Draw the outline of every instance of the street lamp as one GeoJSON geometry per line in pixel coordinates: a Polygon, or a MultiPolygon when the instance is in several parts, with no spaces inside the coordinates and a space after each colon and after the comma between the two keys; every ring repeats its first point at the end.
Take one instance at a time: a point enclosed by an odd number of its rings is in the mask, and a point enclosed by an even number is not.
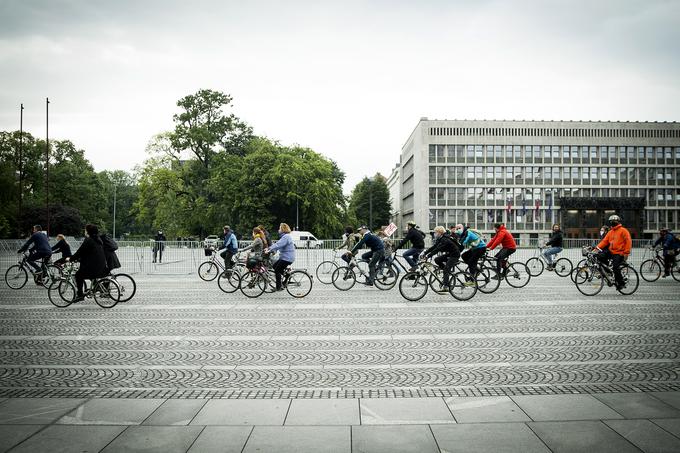
{"type": "Polygon", "coordinates": [[[116,195],[117,186],[114,182],[113,189],[113,230],[112,235],[113,233],[113,239],[117,238],[116,237],[116,200],[117,202],[116,195]]]}

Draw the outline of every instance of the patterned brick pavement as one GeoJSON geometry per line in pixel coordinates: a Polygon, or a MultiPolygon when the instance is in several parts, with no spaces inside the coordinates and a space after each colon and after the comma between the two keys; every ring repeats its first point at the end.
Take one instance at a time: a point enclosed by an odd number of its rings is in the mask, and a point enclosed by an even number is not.
{"type": "Polygon", "coordinates": [[[510,395],[680,391],[680,284],[670,281],[642,284],[635,296],[623,297],[608,287],[597,298],[584,298],[568,280],[544,274],[522,290],[503,286],[493,295],[479,294],[469,302],[458,302],[447,296],[429,294],[418,303],[406,303],[396,288],[388,292],[360,286],[345,293],[317,283],[309,297],[297,301],[286,294],[265,294],[257,300],[221,292],[215,282],[204,282],[193,276],[173,277],[139,276],[137,297],[108,311],[88,301],[61,310],[51,306],[44,291],[33,287],[16,292],[0,286],[0,397],[267,398],[337,398],[510,395]]]}

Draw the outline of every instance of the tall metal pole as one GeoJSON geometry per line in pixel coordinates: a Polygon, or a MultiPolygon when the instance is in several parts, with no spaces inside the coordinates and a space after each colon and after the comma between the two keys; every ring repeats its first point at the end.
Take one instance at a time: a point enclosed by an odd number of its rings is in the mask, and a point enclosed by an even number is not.
{"type": "Polygon", "coordinates": [[[18,166],[19,168],[19,201],[18,206],[17,229],[17,233],[21,236],[21,221],[22,213],[23,191],[23,112],[24,108],[22,102],[20,109],[20,129],[19,152],[18,166]]]}
{"type": "Polygon", "coordinates": [[[299,200],[300,199],[296,198],[296,225],[295,230],[298,231],[299,229],[299,200]]]}
{"type": "Polygon", "coordinates": [[[50,232],[50,222],[49,199],[49,102],[49,98],[46,98],[46,145],[45,149],[46,169],[46,201],[47,221],[46,230],[49,238],[50,232]]]}
{"type": "Polygon", "coordinates": [[[371,179],[368,180],[369,184],[369,230],[373,231],[372,230],[373,226],[373,206],[372,187],[372,183],[371,179]]]}
{"type": "Polygon", "coordinates": [[[115,240],[116,236],[116,191],[117,187],[114,183],[113,212],[113,237],[115,240]]]}

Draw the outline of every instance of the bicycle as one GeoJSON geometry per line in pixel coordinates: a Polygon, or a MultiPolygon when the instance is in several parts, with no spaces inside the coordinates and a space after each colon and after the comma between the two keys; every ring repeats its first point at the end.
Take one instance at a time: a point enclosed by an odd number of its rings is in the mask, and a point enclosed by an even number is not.
{"type": "Polygon", "coordinates": [[[573,263],[568,258],[564,257],[554,260],[552,265],[549,264],[542,252],[548,247],[538,246],[536,256],[528,259],[526,263],[525,263],[531,276],[536,277],[541,275],[546,267],[549,269],[552,268],[559,277],[566,277],[570,275],[573,269],[573,263]]]}
{"type": "MultiPolygon", "coordinates": [[[[609,287],[616,286],[613,269],[611,265],[602,263],[595,252],[589,247],[584,247],[582,253],[586,258],[586,264],[578,268],[575,272],[574,282],[578,290],[583,294],[587,296],[595,296],[603,289],[605,282],[609,287]]],[[[616,288],[618,292],[624,295],[632,295],[637,289],[639,285],[639,278],[637,273],[633,267],[624,262],[621,266],[620,270],[623,277],[624,285],[616,288]]]]}
{"type": "MultiPolygon", "coordinates": [[[[506,257],[501,264],[502,270],[500,276],[496,271],[496,275],[491,277],[499,280],[504,279],[508,285],[514,288],[521,288],[527,285],[531,279],[531,275],[526,265],[521,262],[516,262],[510,263],[506,257]]],[[[496,269],[497,258],[491,256],[486,253],[482,259],[483,266],[496,269]]]]}
{"type": "MultiPolygon", "coordinates": [[[[199,265],[198,270],[198,274],[201,279],[205,281],[211,281],[215,279],[224,272],[225,268],[222,258],[219,258],[214,247],[209,247],[204,249],[204,255],[210,258],[199,265]]],[[[232,263],[233,261],[232,269],[236,269],[239,273],[245,266],[245,262],[241,259],[241,252],[238,252],[232,256],[232,263]]]]}
{"type": "Polygon", "coordinates": [[[442,270],[432,263],[422,259],[417,265],[415,270],[406,273],[399,282],[399,289],[401,296],[410,301],[417,301],[423,298],[431,287],[439,294],[443,294],[447,292],[457,300],[464,301],[471,299],[476,294],[478,289],[476,281],[471,277],[469,273],[459,271],[451,274],[447,291],[441,290],[444,286],[443,281],[440,277],[443,273],[438,273],[436,269],[442,270]],[[440,285],[438,289],[436,285],[440,285]]]}
{"type": "Polygon", "coordinates": [[[108,277],[115,281],[118,285],[120,290],[120,298],[119,302],[126,302],[132,299],[136,293],[136,283],[132,276],[128,274],[124,273],[111,273],[108,277]]]}
{"type": "MultiPolygon", "coordinates": [[[[85,284],[84,293],[84,298],[93,298],[98,305],[103,308],[112,308],[121,300],[121,292],[119,284],[110,276],[105,277],[89,279],[90,285],[85,284]]],[[[72,263],[68,263],[64,265],[64,274],[53,283],[48,290],[48,297],[51,303],[60,308],[64,308],[70,305],[75,301],[77,294],[75,279],[76,266],[72,263]]]]}
{"type": "MultiPolygon", "coordinates": [[[[349,290],[357,283],[368,286],[370,286],[368,282],[370,276],[370,272],[367,260],[356,260],[356,256],[352,256],[349,265],[339,267],[335,269],[332,275],[332,283],[338,290],[345,291],[349,290]],[[366,282],[358,281],[358,277],[365,277],[366,282]]],[[[396,285],[397,277],[396,271],[390,265],[389,267],[379,266],[376,271],[376,276],[374,284],[379,290],[390,290],[396,285]]]]}
{"type": "MultiPolygon", "coordinates": [[[[334,256],[333,260],[325,260],[320,263],[317,267],[315,273],[319,282],[323,284],[332,284],[332,276],[334,271],[339,267],[345,265],[345,262],[339,263],[338,260],[342,255],[338,256],[334,256]]],[[[344,250],[343,254],[347,252],[344,250]]]]}
{"type": "MultiPolygon", "coordinates": [[[[659,279],[662,273],[665,269],[665,265],[663,257],[661,254],[662,249],[656,249],[652,247],[648,247],[645,251],[643,258],[647,256],[647,251],[653,251],[655,255],[654,258],[643,260],[640,265],[640,274],[643,279],[648,282],[653,282],[659,279]]],[[[671,269],[671,275],[676,281],[680,281],[680,266],[676,258],[671,269]]]]}
{"type": "Polygon", "coordinates": [[[49,263],[51,257],[46,257],[41,259],[39,271],[35,271],[33,266],[29,265],[27,259],[29,255],[27,252],[23,252],[22,257],[17,264],[9,267],[5,274],[5,282],[9,288],[16,290],[23,288],[27,284],[29,272],[33,277],[35,282],[39,285],[48,288],[56,276],[60,275],[61,271],[57,266],[49,263]]]}
{"type": "MultiPolygon", "coordinates": [[[[274,277],[272,270],[268,268],[265,262],[260,262],[240,277],[239,286],[243,294],[250,298],[256,298],[263,294],[269,288],[275,288],[274,277]]],[[[282,287],[292,296],[296,298],[302,298],[308,295],[311,291],[313,284],[313,277],[305,270],[292,270],[289,266],[284,269],[282,277],[282,287]]]]}

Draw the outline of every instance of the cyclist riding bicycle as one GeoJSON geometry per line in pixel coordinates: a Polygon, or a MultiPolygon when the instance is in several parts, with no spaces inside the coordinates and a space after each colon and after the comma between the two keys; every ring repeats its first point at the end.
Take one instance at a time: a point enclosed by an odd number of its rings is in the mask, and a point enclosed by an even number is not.
{"type": "Polygon", "coordinates": [[[468,265],[468,271],[473,279],[476,278],[479,271],[478,266],[479,259],[486,253],[487,245],[480,232],[460,224],[455,226],[455,234],[460,238],[461,244],[464,250],[462,254],[463,261],[468,265]]]}
{"type": "Polygon", "coordinates": [[[563,251],[563,234],[559,224],[554,224],[552,227],[552,232],[549,239],[545,244],[545,246],[550,248],[545,249],[542,253],[545,259],[548,264],[547,269],[552,272],[554,268],[553,260],[554,256],[563,251]]]}
{"type": "Polygon", "coordinates": [[[621,271],[621,266],[625,261],[631,252],[632,244],[631,236],[628,230],[621,225],[621,218],[617,215],[611,215],[608,220],[611,229],[597,246],[596,249],[600,251],[598,255],[598,259],[605,264],[610,260],[612,261],[613,270],[617,289],[621,289],[625,287],[625,283],[621,271]],[[609,250],[603,250],[608,246],[609,250]]]}
{"type": "Polygon", "coordinates": [[[410,241],[412,247],[403,253],[403,256],[410,266],[410,270],[414,270],[419,256],[424,249],[424,243],[425,233],[421,232],[414,221],[408,221],[407,226],[408,230],[406,235],[394,248],[395,252],[397,250],[410,241]]]}
{"type": "Polygon", "coordinates": [[[655,248],[661,245],[663,250],[664,264],[664,272],[663,277],[665,278],[670,275],[671,269],[675,262],[676,256],[680,250],[680,240],[673,234],[669,228],[663,228],[659,230],[660,236],[655,242],[653,246],[655,248]]]}
{"type": "Polygon", "coordinates": [[[494,250],[499,245],[503,248],[496,254],[497,264],[497,269],[499,277],[504,277],[507,272],[505,268],[505,264],[510,255],[514,254],[516,250],[516,243],[511,233],[506,228],[504,224],[500,223],[495,223],[494,227],[496,234],[487,245],[487,250],[494,250]]]}
{"type": "Polygon", "coordinates": [[[69,258],[72,254],[71,250],[70,245],[66,242],[64,234],[59,234],[55,237],[57,238],[57,242],[51,249],[53,253],[57,252],[61,253],[61,258],[55,261],[54,264],[57,266],[61,266],[66,262],[66,258],[69,258]]]}
{"type": "Polygon", "coordinates": [[[421,259],[427,259],[439,253],[442,253],[434,261],[443,271],[443,281],[441,289],[443,291],[449,289],[450,273],[459,261],[461,246],[456,237],[451,235],[443,226],[436,226],[434,229],[434,236],[435,240],[434,244],[423,253],[421,259]]]}
{"type": "Polygon", "coordinates": [[[86,279],[92,279],[106,277],[109,273],[103,246],[98,229],[95,225],[87,224],[85,227],[85,238],[83,242],[76,252],[66,261],[80,261],[80,266],[75,275],[77,290],[77,296],[72,302],[78,302],[84,300],[84,283],[86,279]]]}
{"type": "MultiPolygon", "coordinates": [[[[361,236],[355,232],[351,226],[346,226],[344,230],[345,232],[342,237],[343,242],[339,246],[333,249],[336,251],[344,248],[349,252],[360,239],[361,241],[361,236]]],[[[349,256],[345,253],[340,258],[349,264],[350,260],[349,256]]]]}
{"type": "MultiPolygon", "coordinates": [[[[383,242],[385,251],[383,260],[379,263],[379,267],[386,266],[389,268],[392,266],[394,258],[393,256],[394,250],[394,241],[383,231],[388,227],[384,226],[378,231],[378,235],[383,242]]],[[[400,274],[400,269],[395,266],[394,269],[396,269],[397,275],[400,274]]]]}
{"type": "MultiPolygon", "coordinates": [[[[52,249],[49,244],[49,240],[46,234],[43,233],[40,225],[34,225],[32,229],[32,235],[16,253],[22,253],[31,247],[27,259],[27,263],[35,269],[37,275],[40,276],[42,271],[40,266],[35,262],[37,261],[52,256],[52,249]]],[[[36,284],[40,284],[41,277],[36,277],[36,284]]]]}
{"type": "Polygon", "coordinates": [[[295,248],[294,243],[290,235],[291,230],[288,224],[284,223],[281,223],[278,230],[279,236],[279,240],[271,246],[265,249],[265,253],[269,253],[279,250],[279,258],[273,266],[275,272],[276,282],[276,290],[279,291],[283,290],[282,283],[282,276],[285,269],[295,261],[295,248]]]}
{"type": "Polygon", "coordinates": [[[219,255],[224,259],[225,265],[225,274],[233,266],[232,258],[238,251],[238,242],[235,235],[228,224],[223,227],[223,233],[222,237],[223,241],[223,245],[222,249],[218,250],[219,255]]]}
{"type": "Polygon", "coordinates": [[[256,226],[252,231],[252,235],[253,239],[252,243],[248,246],[240,250],[240,252],[249,251],[251,252],[247,255],[246,264],[247,268],[251,269],[261,262],[262,262],[263,258],[263,252],[266,246],[266,239],[263,232],[256,226]]]}
{"type": "Polygon", "coordinates": [[[365,243],[371,250],[361,255],[363,260],[370,260],[368,264],[369,268],[369,275],[365,283],[369,286],[373,286],[376,276],[378,263],[384,258],[384,245],[382,240],[378,236],[371,233],[368,227],[366,225],[359,227],[359,232],[362,236],[361,240],[355,245],[349,253],[354,256],[365,243]]]}

